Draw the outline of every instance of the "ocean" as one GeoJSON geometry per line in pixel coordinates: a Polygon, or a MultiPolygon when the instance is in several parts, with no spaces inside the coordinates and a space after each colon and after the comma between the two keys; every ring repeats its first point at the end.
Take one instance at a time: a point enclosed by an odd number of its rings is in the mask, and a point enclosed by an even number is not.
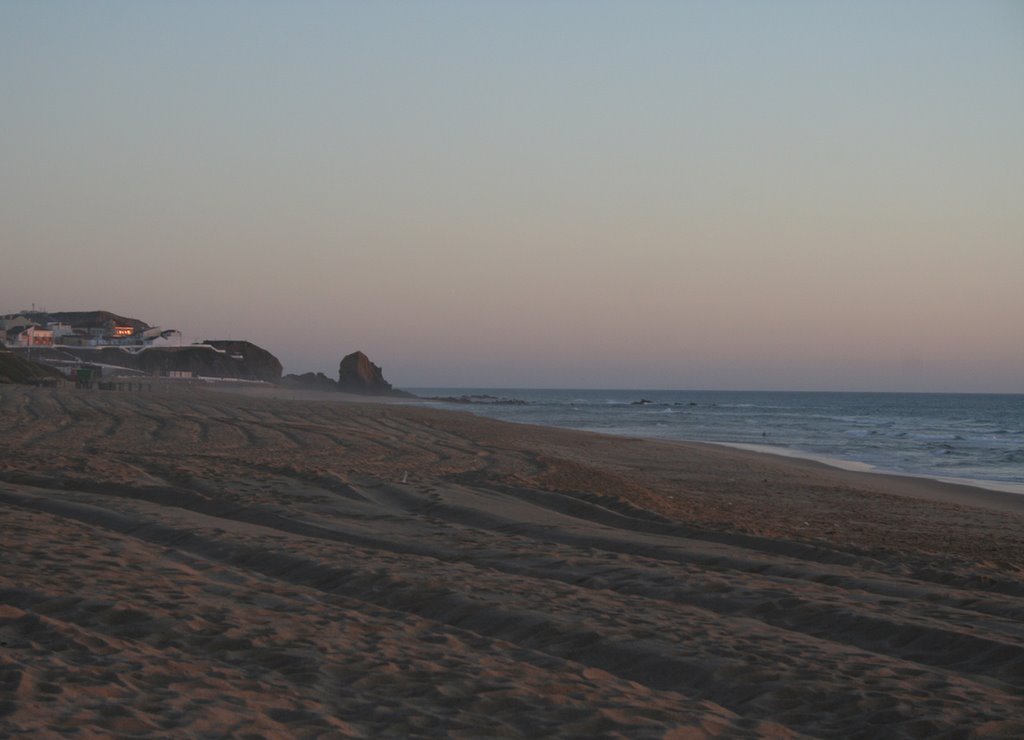
{"type": "Polygon", "coordinates": [[[420,397],[471,398],[472,402],[435,401],[439,407],[468,411],[495,419],[638,437],[718,443],[779,454],[815,459],[845,468],[927,477],[1024,494],[1024,394],[941,394],[721,391],[583,390],[422,388],[411,390],[420,397]]]}

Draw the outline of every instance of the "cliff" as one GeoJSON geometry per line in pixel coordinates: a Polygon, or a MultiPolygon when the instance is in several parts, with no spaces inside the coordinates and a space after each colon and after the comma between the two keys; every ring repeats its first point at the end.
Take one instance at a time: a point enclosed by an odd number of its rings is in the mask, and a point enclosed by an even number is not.
{"type": "Polygon", "coordinates": [[[126,317],[102,310],[93,311],[51,312],[37,311],[23,312],[24,316],[43,326],[52,322],[62,323],[77,327],[88,328],[101,328],[110,323],[120,326],[130,326],[137,331],[141,331],[151,328],[150,325],[138,319],[126,317]]]}
{"type": "Polygon", "coordinates": [[[227,340],[206,340],[201,344],[182,346],[151,346],[152,335],[143,337],[141,333],[153,328],[143,321],[102,310],[59,312],[33,311],[23,312],[26,318],[40,325],[55,323],[73,327],[75,334],[64,344],[59,333],[54,347],[38,346],[33,348],[34,359],[60,367],[74,366],[76,358],[84,362],[104,366],[106,374],[122,369],[148,375],[165,375],[172,372],[213,378],[233,378],[283,384],[289,387],[339,391],[370,395],[412,396],[405,392],[396,390],[384,378],[380,367],[359,351],[346,355],[340,362],[337,382],[321,373],[282,376],[282,364],[268,351],[247,341],[227,340]],[[113,337],[113,327],[131,326],[134,332],[123,345],[125,331],[113,337]]]}
{"type": "Polygon", "coordinates": [[[0,351],[0,384],[11,383],[37,385],[41,384],[54,383],[65,380],[63,374],[53,368],[30,361],[12,352],[6,351],[0,351]]]}
{"type": "Polygon", "coordinates": [[[338,391],[338,385],[336,381],[319,372],[308,372],[300,374],[288,374],[282,377],[281,382],[282,387],[304,390],[331,391],[338,391]]]}
{"type": "Polygon", "coordinates": [[[281,380],[282,366],[278,359],[269,352],[249,342],[217,340],[203,344],[178,347],[153,347],[132,351],[127,348],[113,347],[92,348],[88,347],[62,347],[50,350],[41,348],[34,351],[40,360],[67,360],[69,355],[76,357],[87,363],[125,368],[149,375],[165,374],[170,371],[183,372],[205,377],[232,378],[277,383],[281,380]]]}
{"type": "Polygon", "coordinates": [[[205,344],[209,345],[217,349],[226,351],[230,357],[237,361],[239,359],[251,379],[262,380],[273,383],[278,383],[281,379],[283,368],[279,360],[270,352],[248,341],[228,340],[205,340],[205,344]]]}
{"type": "Polygon", "coordinates": [[[339,390],[346,392],[369,394],[386,394],[392,391],[392,386],[384,378],[380,367],[370,361],[368,357],[361,351],[357,351],[343,357],[340,363],[338,384],[339,390]]]}
{"type": "Polygon", "coordinates": [[[407,397],[415,397],[404,391],[393,389],[392,385],[384,379],[381,368],[370,361],[368,357],[361,351],[357,351],[343,357],[339,366],[339,376],[337,387],[338,391],[368,395],[387,395],[407,397]]]}

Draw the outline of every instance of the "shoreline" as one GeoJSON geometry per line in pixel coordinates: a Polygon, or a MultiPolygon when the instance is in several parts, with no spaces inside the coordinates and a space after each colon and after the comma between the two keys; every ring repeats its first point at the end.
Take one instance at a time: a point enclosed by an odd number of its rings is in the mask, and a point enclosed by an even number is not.
{"type": "Polygon", "coordinates": [[[1024,483],[1007,482],[998,480],[960,478],[927,474],[917,474],[881,469],[868,463],[846,460],[788,448],[738,443],[716,442],[703,442],[691,440],[695,443],[716,445],[789,459],[815,462],[839,470],[884,476],[895,479],[904,478],[934,482],[963,489],[977,490],[982,492],[1008,494],[1024,498],[1024,483]]]}
{"type": "Polygon", "coordinates": [[[1024,511],[1011,505],[1022,497],[995,493],[981,502],[975,489],[834,469],[819,463],[714,445],[623,437],[498,421],[467,413],[399,404],[333,402],[199,388],[114,392],[0,386],[0,511],[4,542],[0,575],[0,735],[263,736],[892,737],[956,735],[1024,736],[1024,511]]]}
{"type": "Polygon", "coordinates": [[[930,476],[906,474],[873,469],[869,470],[844,468],[825,459],[810,456],[782,454],[765,449],[752,449],[753,445],[743,446],[724,443],[687,441],[680,444],[724,448],[780,460],[785,462],[834,472],[839,479],[847,480],[870,489],[885,489],[890,493],[919,499],[971,506],[981,506],[999,511],[1024,513],[1024,494],[1011,490],[985,487],[986,481],[970,481],[959,479],[944,479],[930,476]]]}
{"type": "MultiPolygon", "coordinates": [[[[346,404],[361,406],[404,407],[464,419],[472,419],[520,430],[531,430],[539,435],[556,434],[591,436],[602,440],[605,448],[614,448],[617,443],[643,443],[658,449],[665,446],[679,450],[700,450],[704,452],[725,453],[723,465],[734,465],[739,462],[756,468],[768,464],[768,473],[798,484],[803,474],[811,471],[822,479],[817,484],[832,488],[843,487],[853,494],[865,493],[933,504],[973,508],[1008,514],[1024,514],[1024,496],[968,483],[946,481],[936,478],[872,470],[850,470],[808,457],[783,455],[765,450],[742,449],[725,443],[620,435],[603,432],[504,420],[476,413],[471,408],[443,409],[417,399],[391,399],[329,392],[233,388],[208,388],[203,390],[258,396],[272,392],[275,399],[346,404]]],[[[767,521],[772,520],[772,512],[764,510],[739,525],[752,531],[769,532],[786,536],[804,536],[799,527],[786,527],[775,521],[767,527],[755,522],[762,518],[767,521]]],[[[658,489],[662,499],[653,504],[647,497],[641,498],[641,505],[653,505],[659,511],[678,517],[681,511],[692,513],[695,509],[664,504],[664,499],[672,500],[672,490],[658,489]]],[[[702,515],[716,520],[725,513],[718,507],[702,505],[708,511],[702,515]]],[[[763,505],[748,500],[746,505],[754,510],[763,505]]],[[[627,474],[636,475],[638,471],[631,468],[627,474]]],[[[821,524],[826,531],[831,525],[821,524]]]]}
{"type": "MultiPolygon", "coordinates": [[[[608,432],[591,428],[538,424],[543,426],[604,434],[620,437],[717,445],[788,458],[815,461],[840,470],[855,471],[887,476],[927,480],[954,486],[1024,496],[1024,482],[1008,481],[997,479],[971,477],[967,478],[930,472],[908,472],[884,468],[861,460],[836,457],[795,448],[764,444],[716,441],[695,438],[655,437],[644,435],[641,430],[636,433],[622,432],[608,432]]],[[[476,411],[471,403],[464,409],[439,409],[441,410],[464,411],[487,418],[515,423],[535,423],[511,420],[476,411]]],[[[522,389],[482,389],[490,393],[505,391],[512,392],[522,389]]],[[[429,403],[440,403],[437,399],[423,398],[418,400],[429,403]]],[[[967,395],[963,394],[920,394],[925,395],[967,395]]],[[[1020,395],[1016,394],[973,394],[978,395],[1020,395]]]]}
{"type": "Polygon", "coordinates": [[[879,481],[894,485],[895,489],[915,498],[971,505],[972,499],[990,508],[1005,511],[1024,511],[1024,484],[982,479],[966,479],[926,474],[906,473],[880,469],[868,463],[841,459],[790,448],[763,445],[621,434],[570,427],[509,420],[475,412],[471,405],[456,409],[435,407],[442,402],[427,398],[393,398],[321,391],[307,391],[290,389],[248,388],[209,388],[209,390],[243,394],[272,394],[275,399],[345,403],[396,405],[425,408],[442,413],[464,414],[505,424],[599,435],[613,439],[633,439],[684,445],[702,445],[746,452],[791,461],[816,464],[831,470],[879,477],[879,481]]]}

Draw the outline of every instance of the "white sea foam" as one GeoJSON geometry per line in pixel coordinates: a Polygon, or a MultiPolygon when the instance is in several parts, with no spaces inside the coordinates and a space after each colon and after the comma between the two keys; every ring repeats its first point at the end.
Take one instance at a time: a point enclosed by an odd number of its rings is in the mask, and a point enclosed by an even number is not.
{"type": "Polygon", "coordinates": [[[914,478],[919,478],[957,485],[969,486],[984,489],[1024,495],[1024,484],[980,479],[939,476],[917,475],[879,469],[878,467],[865,463],[803,452],[787,448],[765,445],[734,443],[716,443],[726,447],[749,451],[770,454],[789,458],[809,460],[847,471],[895,475],[914,478]]]}
{"type": "Polygon", "coordinates": [[[1000,481],[966,478],[935,477],[934,480],[957,485],[963,485],[1003,492],[1024,495],[1024,484],[1000,481]]]}
{"type": "Polygon", "coordinates": [[[792,458],[809,460],[845,470],[860,472],[879,472],[875,466],[867,463],[842,459],[800,451],[789,448],[769,445],[724,442],[716,443],[727,447],[749,451],[763,453],[792,458]]]}

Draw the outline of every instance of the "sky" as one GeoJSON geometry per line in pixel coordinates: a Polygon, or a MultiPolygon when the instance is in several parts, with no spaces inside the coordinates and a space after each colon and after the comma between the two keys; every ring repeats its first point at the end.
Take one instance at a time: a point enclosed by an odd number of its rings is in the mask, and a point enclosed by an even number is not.
{"type": "Polygon", "coordinates": [[[0,314],[40,306],[52,311],[103,309],[181,331],[187,339],[245,338],[275,353],[289,372],[321,371],[334,377],[342,354],[364,350],[396,386],[1024,392],[1024,3],[1019,0],[625,2],[383,2],[139,2],[0,0],[0,314]]]}

